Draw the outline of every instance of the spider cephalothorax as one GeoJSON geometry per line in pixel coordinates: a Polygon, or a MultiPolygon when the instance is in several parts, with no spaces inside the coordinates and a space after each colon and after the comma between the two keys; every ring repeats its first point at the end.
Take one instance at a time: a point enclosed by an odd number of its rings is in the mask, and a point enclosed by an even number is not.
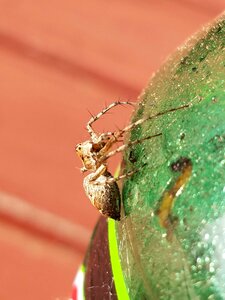
{"type": "Polygon", "coordinates": [[[83,166],[82,171],[84,172],[88,170],[90,170],[95,171],[103,162],[103,158],[104,156],[109,150],[112,146],[114,144],[117,142],[116,138],[113,133],[106,133],[108,134],[103,134],[98,137],[98,139],[96,136],[94,141],[90,140],[78,144],[75,149],[77,154],[81,159],[83,163],[83,166]]]}

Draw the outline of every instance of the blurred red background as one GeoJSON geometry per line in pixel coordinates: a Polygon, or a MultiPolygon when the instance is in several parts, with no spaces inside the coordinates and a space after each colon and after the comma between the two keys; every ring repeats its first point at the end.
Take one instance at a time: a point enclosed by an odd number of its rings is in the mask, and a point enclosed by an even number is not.
{"type": "MultiPolygon", "coordinates": [[[[84,126],[90,117],[89,111],[96,114],[108,103],[121,99],[135,100],[148,81],[151,75],[172,51],[201,26],[215,17],[224,10],[224,0],[195,0],[109,1],[97,0],[76,2],[72,1],[45,0],[33,1],[24,0],[18,1],[7,0],[0,3],[0,139],[1,143],[0,154],[0,299],[6,300],[17,299],[47,300],[52,299],[67,299],[70,294],[73,277],[82,259],[98,214],[84,195],[82,184],[83,177],[78,169],[82,165],[74,153],[74,145],[88,137],[84,126]]],[[[113,129],[116,124],[121,127],[128,122],[130,108],[121,108],[110,113],[95,125],[99,131],[113,129]]]]}

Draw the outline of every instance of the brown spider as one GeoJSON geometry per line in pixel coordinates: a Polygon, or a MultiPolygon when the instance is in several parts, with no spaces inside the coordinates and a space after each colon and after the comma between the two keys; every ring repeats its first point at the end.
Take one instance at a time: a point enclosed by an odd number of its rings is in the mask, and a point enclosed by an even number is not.
{"type": "Polygon", "coordinates": [[[111,149],[113,145],[120,141],[119,139],[127,132],[146,121],[177,110],[186,108],[190,106],[190,104],[188,104],[162,112],[156,114],[139,120],[125,127],[124,129],[113,132],[109,132],[98,134],[92,129],[92,124],[108,111],[118,105],[135,105],[131,102],[122,102],[118,101],[112,103],[96,115],[91,118],[87,124],[87,130],[90,135],[90,140],[80,143],[76,147],[76,152],[83,162],[82,172],[88,171],[92,172],[84,178],[83,186],[87,196],[91,202],[99,211],[104,216],[112,218],[116,220],[120,220],[120,216],[121,198],[119,189],[117,183],[117,181],[131,176],[139,170],[135,170],[114,178],[108,170],[107,165],[107,160],[115,154],[123,151],[130,146],[140,143],[145,140],[153,138],[162,135],[162,132],[145,138],[136,140],[120,146],[114,150],[111,149]]]}

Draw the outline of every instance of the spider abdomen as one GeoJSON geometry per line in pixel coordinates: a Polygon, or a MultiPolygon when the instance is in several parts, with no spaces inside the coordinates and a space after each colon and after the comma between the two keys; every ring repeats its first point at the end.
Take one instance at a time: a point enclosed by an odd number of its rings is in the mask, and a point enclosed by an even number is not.
{"type": "Polygon", "coordinates": [[[83,182],[85,192],[88,197],[93,205],[97,208],[102,215],[109,217],[116,220],[120,220],[120,210],[121,198],[119,189],[117,183],[113,181],[113,177],[110,173],[106,171],[103,175],[99,176],[97,179],[93,180],[94,174],[92,173],[85,177],[83,182]]]}

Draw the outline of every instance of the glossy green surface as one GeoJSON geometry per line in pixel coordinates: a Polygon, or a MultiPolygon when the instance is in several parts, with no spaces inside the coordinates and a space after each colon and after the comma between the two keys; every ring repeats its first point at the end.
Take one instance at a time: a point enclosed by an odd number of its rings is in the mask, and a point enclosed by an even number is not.
{"type": "Polygon", "coordinates": [[[181,48],[177,51],[153,78],[143,94],[141,102],[132,121],[192,102],[191,107],[164,115],[151,121],[147,121],[133,131],[130,136],[131,141],[162,132],[162,136],[146,141],[127,150],[124,159],[127,172],[141,167],[139,172],[124,182],[123,190],[124,212],[126,216],[117,226],[119,249],[126,285],[131,299],[225,299],[225,49],[225,21],[223,16],[208,28],[193,37],[181,48]],[[161,224],[157,212],[162,202],[163,195],[175,185],[182,172],[176,172],[171,169],[171,164],[177,161],[182,157],[189,159],[193,166],[191,174],[175,198],[168,217],[170,224],[169,229],[161,224]]]}

